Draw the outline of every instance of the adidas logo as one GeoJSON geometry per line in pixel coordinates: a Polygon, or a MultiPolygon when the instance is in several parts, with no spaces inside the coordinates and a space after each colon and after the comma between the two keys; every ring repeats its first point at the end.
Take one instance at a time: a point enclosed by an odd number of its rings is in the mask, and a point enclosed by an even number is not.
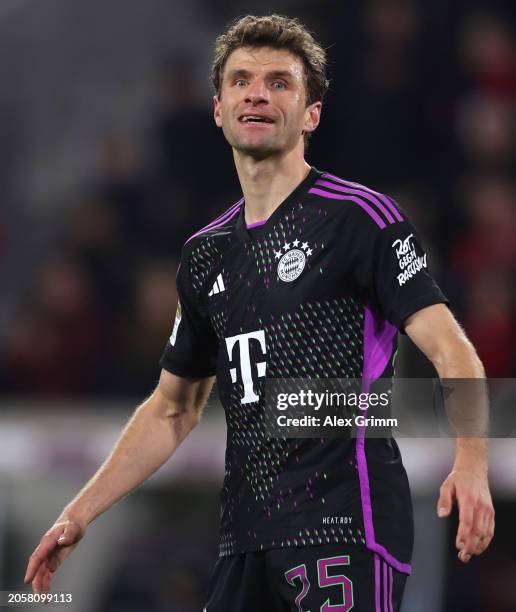
{"type": "Polygon", "coordinates": [[[223,281],[222,274],[219,274],[211,290],[208,295],[211,296],[222,292],[226,289],[225,288],[223,281]]]}

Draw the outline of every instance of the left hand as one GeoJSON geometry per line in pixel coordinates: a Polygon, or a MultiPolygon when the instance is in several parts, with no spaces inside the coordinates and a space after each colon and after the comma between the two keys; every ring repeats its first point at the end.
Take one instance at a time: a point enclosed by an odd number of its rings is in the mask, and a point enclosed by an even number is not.
{"type": "Polygon", "coordinates": [[[472,555],[480,555],[489,545],[494,535],[495,515],[487,478],[487,473],[480,473],[470,469],[462,467],[453,470],[440,487],[440,494],[437,506],[438,517],[448,517],[456,500],[459,511],[459,525],[456,540],[456,546],[459,551],[458,557],[462,562],[466,563],[470,560],[472,555]]]}

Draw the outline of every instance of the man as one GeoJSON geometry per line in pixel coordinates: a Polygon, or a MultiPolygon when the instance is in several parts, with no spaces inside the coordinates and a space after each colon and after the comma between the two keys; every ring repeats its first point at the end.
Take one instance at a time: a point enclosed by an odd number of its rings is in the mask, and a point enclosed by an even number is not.
{"type": "MultiPolygon", "coordinates": [[[[136,411],[108,459],[48,531],[30,558],[26,576],[36,591],[48,591],[52,574],[78,543],[90,522],[162,466],[198,422],[216,375],[228,427],[225,482],[223,487],[220,556],[212,577],[205,609],[209,612],[297,610],[399,610],[412,550],[412,518],[408,484],[396,443],[391,439],[285,439],[268,436],[264,427],[264,378],[360,378],[370,380],[391,375],[397,328],[408,335],[431,360],[442,378],[480,378],[485,375],[474,350],[446,306],[446,300],[426,269],[426,259],[410,223],[389,197],[309,166],[304,159],[305,140],[318,127],[326,85],[324,51],[298,21],[275,16],[241,18],[217,39],[213,71],[215,120],[231,146],[244,198],[186,242],[177,276],[179,303],[174,328],[161,362],[163,368],[157,389],[136,411]]],[[[486,549],[494,533],[494,515],[487,480],[486,440],[457,438],[454,468],[440,489],[438,516],[448,516],[456,500],[460,518],[456,544],[463,563],[486,549]]]]}

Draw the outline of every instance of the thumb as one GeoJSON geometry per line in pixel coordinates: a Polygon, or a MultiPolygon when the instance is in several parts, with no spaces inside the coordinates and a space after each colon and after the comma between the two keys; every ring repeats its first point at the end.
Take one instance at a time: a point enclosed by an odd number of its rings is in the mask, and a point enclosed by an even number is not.
{"type": "Polygon", "coordinates": [[[79,527],[74,523],[70,523],[66,525],[66,526],[63,532],[59,538],[58,537],[57,543],[62,546],[70,545],[77,541],[80,531],[79,527]]]}
{"type": "Polygon", "coordinates": [[[452,507],[452,493],[450,485],[443,484],[440,490],[440,494],[437,505],[437,513],[440,518],[446,517],[450,514],[452,507]]]}

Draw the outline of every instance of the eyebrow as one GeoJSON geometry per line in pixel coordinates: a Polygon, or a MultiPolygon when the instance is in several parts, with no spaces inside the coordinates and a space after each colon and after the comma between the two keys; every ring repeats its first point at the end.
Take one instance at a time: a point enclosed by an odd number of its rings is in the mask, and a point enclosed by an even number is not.
{"type": "MultiPolygon", "coordinates": [[[[233,80],[239,78],[247,78],[252,76],[252,73],[245,69],[232,69],[227,76],[227,78],[233,80]]],[[[274,70],[266,74],[267,77],[279,78],[283,78],[288,80],[293,78],[293,74],[287,70],[274,70]]]]}

